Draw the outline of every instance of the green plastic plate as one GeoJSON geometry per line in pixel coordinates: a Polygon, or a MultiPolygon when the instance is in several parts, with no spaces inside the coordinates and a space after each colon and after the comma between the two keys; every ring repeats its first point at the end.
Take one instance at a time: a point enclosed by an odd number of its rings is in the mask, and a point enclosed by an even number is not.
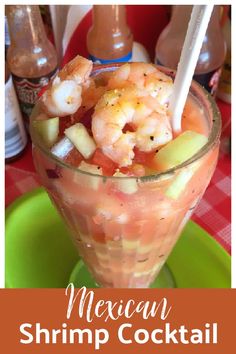
{"type": "MultiPolygon", "coordinates": [[[[62,288],[67,286],[71,275],[79,259],[68,232],[46,193],[41,187],[24,195],[15,201],[6,211],[5,276],[7,288],[62,288]]],[[[179,288],[231,288],[231,257],[217,242],[195,223],[190,221],[185,228],[179,240],[167,261],[167,265],[174,279],[175,286],[179,288]]]]}

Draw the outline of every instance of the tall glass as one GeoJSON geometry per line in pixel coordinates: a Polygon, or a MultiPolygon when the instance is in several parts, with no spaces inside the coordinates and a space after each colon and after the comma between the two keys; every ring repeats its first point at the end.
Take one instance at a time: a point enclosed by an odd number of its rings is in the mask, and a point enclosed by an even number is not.
{"type": "MultiPolygon", "coordinates": [[[[180,235],[183,228],[190,217],[203,194],[211,178],[217,162],[221,124],[220,115],[215,103],[211,96],[194,81],[191,86],[191,93],[196,99],[202,110],[209,128],[209,139],[205,146],[190,159],[180,165],[165,172],[143,177],[105,177],[88,173],[69,165],[55,157],[39,140],[32,123],[40,111],[40,100],[31,118],[31,133],[33,144],[33,155],[35,166],[43,184],[50,198],[69,228],[74,242],[80,255],[98,284],[103,287],[146,288],[151,284],[166,261],[180,235]]],[[[118,65],[97,67],[92,74],[97,75],[105,70],[115,70],[118,65]]],[[[159,68],[167,74],[173,76],[173,72],[167,69],[159,68]]]]}

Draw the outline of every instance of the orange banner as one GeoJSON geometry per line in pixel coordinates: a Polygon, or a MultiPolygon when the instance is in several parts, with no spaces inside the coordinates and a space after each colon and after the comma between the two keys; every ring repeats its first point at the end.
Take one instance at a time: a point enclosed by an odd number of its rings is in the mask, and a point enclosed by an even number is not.
{"type": "Polygon", "coordinates": [[[46,353],[54,354],[93,353],[105,354],[125,352],[138,354],[147,351],[147,353],[204,354],[220,354],[225,353],[230,354],[234,352],[234,314],[236,306],[236,293],[234,289],[140,289],[136,290],[118,289],[75,289],[70,286],[66,289],[16,289],[0,290],[0,311],[1,315],[0,352],[9,354],[46,353]]]}

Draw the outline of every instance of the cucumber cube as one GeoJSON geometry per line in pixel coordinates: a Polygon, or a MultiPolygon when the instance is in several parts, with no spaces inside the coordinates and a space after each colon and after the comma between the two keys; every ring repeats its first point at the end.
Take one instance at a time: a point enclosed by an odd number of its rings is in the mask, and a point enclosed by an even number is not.
{"type": "Polygon", "coordinates": [[[75,146],[85,159],[87,159],[91,157],[95,151],[96,149],[96,145],[93,139],[89,134],[86,128],[83,124],[79,123],[76,123],[70,127],[65,130],[65,134],[67,137],[75,146]]]}
{"type": "Polygon", "coordinates": [[[183,191],[186,185],[193,175],[192,171],[186,170],[184,170],[180,172],[173,182],[168,188],[165,193],[166,196],[173,199],[177,199],[183,191]]]}
{"type": "MultiPolygon", "coordinates": [[[[123,178],[125,179],[120,178],[115,182],[117,187],[120,191],[121,191],[126,194],[132,194],[138,191],[138,187],[136,179],[132,178],[123,178]]],[[[112,176],[117,177],[127,177],[126,175],[118,171],[112,176]]]]}
{"type": "MultiPolygon", "coordinates": [[[[84,174],[83,176],[82,173],[79,177],[77,176],[74,178],[79,178],[79,182],[84,185],[94,190],[97,190],[99,187],[101,180],[98,176],[92,176],[84,174]]],[[[82,161],[78,167],[82,171],[97,175],[102,175],[102,170],[99,166],[90,164],[85,162],[86,161],[82,161]]]]}
{"type": "Polygon", "coordinates": [[[54,118],[53,118],[45,120],[37,120],[33,122],[33,126],[34,126],[38,133],[41,137],[45,145],[50,148],[51,147],[54,145],[58,138],[59,130],[59,119],[60,118],[56,117],[54,118]]]}
{"type": "Polygon", "coordinates": [[[202,162],[197,161],[190,166],[186,167],[182,170],[178,174],[170,185],[165,192],[165,195],[168,197],[176,200],[181,194],[187,186],[188,183],[191,179],[196,171],[199,167],[201,163],[202,162]]]}
{"type": "Polygon", "coordinates": [[[176,138],[167,144],[157,152],[154,158],[154,162],[156,167],[159,171],[164,171],[172,168],[182,163],[190,158],[200,150],[207,142],[208,138],[201,134],[197,133],[193,131],[186,131],[181,134],[176,138]]]}

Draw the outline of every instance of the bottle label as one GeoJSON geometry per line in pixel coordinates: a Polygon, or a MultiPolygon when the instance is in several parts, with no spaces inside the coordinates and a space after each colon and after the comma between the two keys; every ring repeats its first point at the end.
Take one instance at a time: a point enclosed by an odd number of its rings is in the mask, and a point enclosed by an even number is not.
{"type": "Polygon", "coordinates": [[[27,143],[27,139],[23,123],[22,116],[20,111],[18,102],[14,88],[11,75],[5,85],[5,158],[10,158],[15,156],[23,150],[27,143]]]}
{"type": "MultiPolygon", "coordinates": [[[[219,79],[221,74],[221,67],[217,69],[207,73],[194,75],[193,78],[196,81],[201,85],[213,96],[217,95],[216,94],[217,88],[219,83],[219,79]]],[[[163,66],[163,65],[157,58],[155,61],[157,65],[159,65],[163,66]]]]}
{"type": "Polygon", "coordinates": [[[29,118],[31,114],[33,108],[35,104],[38,99],[38,95],[42,88],[48,85],[50,79],[57,73],[57,68],[48,74],[48,75],[36,78],[25,78],[19,77],[13,74],[12,75],[15,87],[19,101],[24,120],[28,131],[29,125],[29,118]]]}
{"type": "Polygon", "coordinates": [[[132,60],[132,51],[126,55],[122,57],[116,59],[112,59],[104,60],[106,59],[101,59],[92,55],[89,55],[89,59],[93,61],[94,63],[99,64],[104,64],[115,63],[128,62],[132,60]]]}

